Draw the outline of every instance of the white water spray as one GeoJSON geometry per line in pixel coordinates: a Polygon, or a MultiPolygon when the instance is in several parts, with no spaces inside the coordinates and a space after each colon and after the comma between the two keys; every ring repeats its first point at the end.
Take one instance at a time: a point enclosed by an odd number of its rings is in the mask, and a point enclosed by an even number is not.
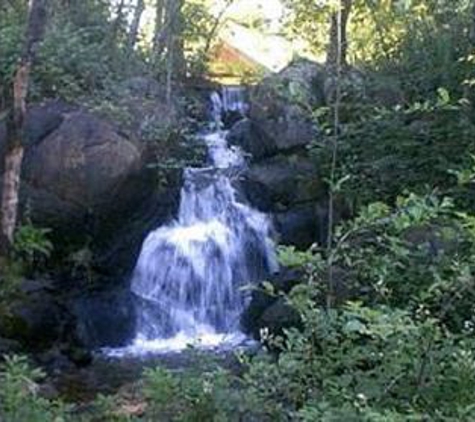
{"type": "Polygon", "coordinates": [[[247,296],[241,288],[247,284],[261,280],[277,269],[269,221],[265,215],[238,201],[232,181],[247,165],[241,150],[227,145],[225,132],[221,131],[221,117],[225,111],[243,111],[245,107],[242,97],[237,90],[224,90],[222,96],[216,93],[212,94],[213,117],[216,121],[217,130],[204,136],[211,164],[208,168],[185,168],[180,207],[177,220],[168,226],[161,227],[149,234],[144,243],[136,267],[131,286],[133,292],[139,299],[137,336],[132,345],[126,348],[128,353],[139,353],[173,351],[180,350],[190,344],[205,347],[233,345],[244,337],[239,330],[239,319],[246,303],[247,296]]]}

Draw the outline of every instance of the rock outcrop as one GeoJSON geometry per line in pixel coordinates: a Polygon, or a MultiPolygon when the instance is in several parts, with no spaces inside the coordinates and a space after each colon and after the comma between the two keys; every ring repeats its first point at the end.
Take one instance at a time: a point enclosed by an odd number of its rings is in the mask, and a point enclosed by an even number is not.
{"type": "MultiPolygon", "coordinates": [[[[322,244],[326,242],[328,227],[328,192],[309,150],[310,145],[320,137],[320,130],[312,113],[318,108],[331,105],[335,89],[335,77],[323,66],[307,60],[296,60],[281,72],[266,78],[257,86],[251,89],[251,101],[249,115],[233,127],[228,135],[229,142],[244,149],[250,155],[250,165],[241,182],[242,189],[250,202],[261,210],[272,215],[279,243],[304,249],[316,242],[322,244]]],[[[284,328],[296,326],[300,323],[298,314],[282,299],[259,290],[254,293],[250,304],[242,318],[243,330],[259,338],[261,329],[267,329],[270,334],[281,334],[284,328]]],[[[362,74],[350,68],[342,77],[344,100],[354,101],[364,94],[362,74]]],[[[303,275],[283,268],[280,273],[269,279],[275,290],[287,293],[302,280],[303,275]]],[[[335,222],[344,215],[345,208],[338,199],[335,204],[335,222]]]]}
{"type": "MultiPolygon", "coordinates": [[[[51,228],[57,258],[62,259],[86,247],[92,249],[94,264],[100,267],[101,272],[122,275],[130,271],[134,261],[134,250],[139,247],[145,231],[169,218],[177,205],[179,192],[179,175],[175,174],[166,188],[158,189],[157,171],[148,167],[151,161],[157,159],[150,152],[149,146],[126,134],[115,124],[82,108],[68,105],[57,100],[33,106],[29,111],[26,124],[26,146],[22,172],[21,203],[23,214],[27,213],[35,225],[51,228]],[[117,253],[118,249],[127,250],[121,257],[117,253]],[[118,259],[112,261],[111,250],[118,259]]],[[[2,157],[5,147],[5,131],[0,130],[0,150],[2,157]]],[[[163,160],[167,159],[165,150],[163,160]]]]}
{"type": "Polygon", "coordinates": [[[322,203],[327,195],[314,163],[308,153],[308,146],[319,136],[319,130],[313,117],[311,111],[320,106],[325,106],[325,85],[327,78],[325,67],[307,60],[298,60],[278,74],[265,78],[261,84],[251,89],[251,100],[249,116],[236,124],[231,130],[228,136],[229,142],[239,146],[251,155],[251,164],[242,181],[243,187],[250,202],[263,211],[273,215],[280,242],[284,244],[293,244],[303,249],[323,239],[326,225],[326,217],[322,210],[322,203]]]}

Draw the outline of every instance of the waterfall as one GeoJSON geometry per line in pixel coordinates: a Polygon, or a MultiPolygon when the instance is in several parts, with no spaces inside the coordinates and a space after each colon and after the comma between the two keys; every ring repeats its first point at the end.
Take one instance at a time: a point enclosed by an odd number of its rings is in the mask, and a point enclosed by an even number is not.
{"type": "MultiPolygon", "coordinates": [[[[217,123],[216,130],[202,137],[208,148],[210,166],[203,168],[185,168],[178,215],[174,222],[150,233],[144,242],[132,279],[131,288],[138,300],[138,311],[137,336],[131,349],[150,351],[166,351],[180,349],[191,343],[206,346],[216,346],[232,338],[239,338],[239,318],[246,304],[248,294],[243,291],[244,286],[263,279],[276,269],[270,222],[266,216],[238,200],[238,193],[231,182],[247,167],[244,155],[238,148],[227,146],[226,134],[217,123]]],[[[213,110],[212,115],[218,124],[226,110],[245,111],[242,93],[237,89],[223,89],[222,95],[213,92],[211,99],[213,110]]]]}
{"type": "Polygon", "coordinates": [[[223,119],[226,114],[234,114],[244,116],[247,112],[249,107],[246,100],[245,89],[239,86],[223,86],[220,93],[214,91],[211,95],[212,112],[213,122],[218,129],[222,129],[224,125],[223,119]]]}
{"type": "Polygon", "coordinates": [[[248,104],[245,98],[245,91],[242,87],[238,86],[225,86],[222,88],[223,108],[224,112],[237,112],[244,116],[248,110],[248,104]]]}

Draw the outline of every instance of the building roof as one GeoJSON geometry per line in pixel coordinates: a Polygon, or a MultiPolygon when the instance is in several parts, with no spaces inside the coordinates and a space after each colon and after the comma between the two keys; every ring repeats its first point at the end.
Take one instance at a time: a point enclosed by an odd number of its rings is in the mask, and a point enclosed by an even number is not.
{"type": "Polygon", "coordinates": [[[219,34],[219,40],[233,49],[239,52],[249,61],[251,61],[270,72],[278,72],[288,65],[292,59],[293,53],[292,44],[283,37],[276,34],[266,34],[260,31],[246,27],[233,21],[228,21],[219,34]]]}

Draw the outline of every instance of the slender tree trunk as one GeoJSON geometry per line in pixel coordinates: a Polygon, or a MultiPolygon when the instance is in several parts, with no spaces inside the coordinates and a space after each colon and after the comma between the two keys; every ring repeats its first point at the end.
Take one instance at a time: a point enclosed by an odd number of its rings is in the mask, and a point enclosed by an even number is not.
{"type": "Polygon", "coordinates": [[[173,21],[173,8],[174,0],[156,0],[163,3],[162,14],[162,24],[158,32],[156,27],[155,42],[156,42],[155,49],[156,54],[161,56],[167,47],[169,35],[173,21]]]}
{"type": "Polygon", "coordinates": [[[348,46],[347,27],[348,22],[352,6],[353,0],[340,0],[340,12],[333,13],[331,19],[330,34],[330,38],[327,53],[327,66],[330,68],[336,68],[339,54],[340,54],[340,61],[343,68],[347,66],[347,50],[348,46]],[[341,41],[341,45],[339,47],[339,41],[341,41]]]}
{"type": "Polygon", "coordinates": [[[186,62],[184,52],[184,45],[183,32],[185,24],[183,18],[182,9],[184,4],[184,0],[174,0],[173,3],[171,31],[170,32],[171,42],[173,53],[173,64],[174,62],[173,71],[174,75],[179,79],[186,73],[186,62]]]}
{"type": "Polygon", "coordinates": [[[128,47],[131,52],[134,48],[137,41],[141,18],[145,8],[144,0],[137,0],[137,2],[134,13],[129,33],[128,42],[128,47]]]}
{"type": "Polygon", "coordinates": [[[165,0],[156,0],[155,20],[155,24],[153,44],[153,49],[154,53],[158,56],[163,52],[163,48],[161,48],[163,44],[161,41],[164,28],[165,3],[165,0]]]}
{"type": "Polygon", "coordinates": [[[121,26],[124,21],[124,18],[125,0],[121,0],[119,4],[118,4],[116,16],[112,24],[110,39],[110,43],[112,49],[117,47],[119,31],[121,26]]]}
{"type": "Polygon", "coordinates": [[[24,49],[14,78],[13,89],[13,109],[8,122],[8,137],[3,178],[3,184],[1,210],[0,252],[4,255],[7,253],[12,242],[17,219],[21,170],[23,155],[23,141],[24,123],[26,112],[26,101],[28,92],[31,68],[35,55],[37,47],[42,37],[46,21],[46,12],[47,0],[30,0],[28,10],[28,21],[24,49]]]}
{"type": "Polygon", "coordinates": [[[347,21],[349,12],[348,2],[351,6],[351,0],[340,0],[341,6],[332,18],[332,29],[336,32],[331,35],[334,49],[332,60],[335,62],[327,63],[335,73],[336,77],[336,89],[333,106],[333,130],[332,149],[328,209],[327,257],[328,279],[328,290],[326,300],[327,309],[331,309],[335,303],[334,261],[333,239],[335,219],[335,193],[336,175],[338,155],[341,96],[342,96],[341,85],[342,67],[344,63],[344,54],[346,39],[346,35],[344,36],[344,28],[346,31],[346,22],[344,26],[343,19],[347,21]],[[343,16],[345,11],[346,17],[343,16]]]}
{"type": "Polygon", "coordinates": [[[167,51],[166,76],[166,103],[170,105],[171,101],[173,88],[173,83],[174,61],[174,56],[173,39],[171,36],[167,47],[168,53],[167,51]]]}
{"type": "Polygon", "coordinates": [[[167,52],[166,61],[166,97],[167,103],[170,103],[172,95],[174,80],[181,78],[186,71],[185,66],[184,47],[184,43],[182,35],[184,23],[182,14],[183,0],[167,0],[166,31],[166,48],[167,52]]]}
{"type": "MultiPolygon", "coordinates": [[[[467,103],[465,107],[468,117],[473,119],[473,111],[475,107],[475,101],[474,86],[470,83],[466,83],[464,87],[463,92],[464,96],[467,101],[467,103]]],[[[468,51],[467,55],[473,55],[475,52],[475,0],[472,0],[470,27],[469,37],[470,41],[469,51],[468,51]]],[[[466,78],[468,81],[472,81],[475,77],[474,71],[472,70],[473,64],[472,62],[466,78]]]]}

